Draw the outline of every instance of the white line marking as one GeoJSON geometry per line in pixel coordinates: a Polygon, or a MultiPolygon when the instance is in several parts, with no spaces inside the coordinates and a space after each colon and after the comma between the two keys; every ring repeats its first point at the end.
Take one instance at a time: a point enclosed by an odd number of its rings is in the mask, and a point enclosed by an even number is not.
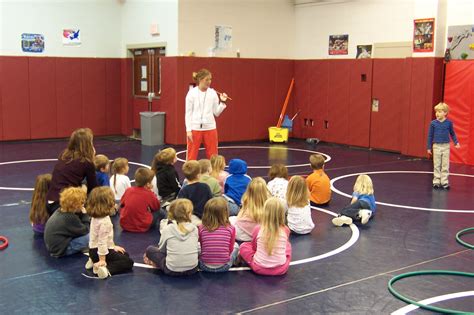
{"type": "MultiPolygon", "coordinates": [[[[325,163],[329,162],[332,158],[328,155],[324,153],[316,151],[302,149],[294,148],[281,147],[263,146],[227,146],[223,147],[217,147],[220,149],[258,149],[281,150],[286,150],[304,152],[313,153],[311,154],[317,153],[322,155],[326,158],[325,163]]],[[[292,168],[310,166],[310,163],[305,164],[287,165],[286,168],[292,168]]],[[[267,169],[272,166],[248,166],[247,169],[267,169]]],[[[182,154],[187,152],[187,150],[183,150],[176,153],[177,160],[183,163],[187,161],[179,158],[177,155],[182,154]]],[[[200,148],[199,150],[204,150],[204,148],[200,148]]]]}
{"type": "MultiPolygon", "coordinates": [[[[474,296],[474,291],[463,291],[465,292],[460,292],[448,294],[443,295],[430,298],[420,301],[417,303],[428,305],[447,300],[465,297],[472,296],[474,296]]],[[[408,313],[419,308],[420,307],[412,304],[410,304],[406,306],[397,310],[397,311],[392,312],[391,315],[403,315],[408,313]]]]}

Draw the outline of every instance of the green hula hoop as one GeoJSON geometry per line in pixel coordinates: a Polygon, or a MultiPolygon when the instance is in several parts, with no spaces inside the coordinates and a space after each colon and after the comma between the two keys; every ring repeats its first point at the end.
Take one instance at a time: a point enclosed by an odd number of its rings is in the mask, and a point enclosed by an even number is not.
{"type": "Polygon", "coordinates": [[[424,309],[440,313],[451,314],[474,314],[471,312],[461,311],[441,308],[419,303],[404,296],[399,293],[394,289],[392,285],[399,280],[405,278],[424,275],[451,275],[467,277],[474,277],[474,273],[461,272],[457,271],[443,270],[424,270],[420,271],[405,273],[396,276],[391,279],[388,284],[388,288],[391,294],[397,298],[407,303],[412,304],[424,309]]]}
{"type": "Polygon", "coordinates": [[[466,242],[461,239],[461,236],[468,233],[472,233],[474,231],[474,227],[470,227],[472,228],[467,228],[460,231],[456,234],[456,241],[463,246],[468,248],[470,249],[474,249],[474,245],[470,244],[466,242]]]}

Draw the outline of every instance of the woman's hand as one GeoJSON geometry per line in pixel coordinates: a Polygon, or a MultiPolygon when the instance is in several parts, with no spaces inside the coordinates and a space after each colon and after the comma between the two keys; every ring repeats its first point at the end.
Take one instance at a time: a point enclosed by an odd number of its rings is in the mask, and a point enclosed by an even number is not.
{"type": "Polygon", "coordinates": [[[187,134],[187,139],[189,142],[193,142],[193,138],[192,131],[188,131],[187,134]]]}
{"type": "Polygon", "coordinates": [[[220,101],[222,102],[226,102],[228,98],[227,94],[225,93],[219,93],[220,101]]]}
{"type": "Polygon", "coordinates": [[[123,254],[125,253],[125,249],[123,247],[116,245],[115,244],[114,249],[115,251],[120,253],[123,254]]]}

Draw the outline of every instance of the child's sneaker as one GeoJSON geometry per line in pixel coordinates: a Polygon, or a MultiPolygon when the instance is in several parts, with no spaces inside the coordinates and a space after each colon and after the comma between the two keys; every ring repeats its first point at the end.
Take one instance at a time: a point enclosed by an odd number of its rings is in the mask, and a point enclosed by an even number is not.
{"type": "Polygon", "coordinates": [[[111,276],[109,271],[106,266],[96,267],[94,265],[93,269],[93,273],[97,275],[99,279],[104,279],[110,276],[111,276]]]}
{"type": "Polygon", "coordinates": [[[442,187],[438,184],[433,184],[433,189],[438,189],[442,187]]]}
{"type": "Polygon", "coordinates": [[[336,226],[343,226],[345,224],[349,225],[353,223],[353,222],[352,218],[342,215],[337,217],[336,217],[332,219],[332,223],[336,226]]]}
{"type": "Polygon", "coordinates": [[[91,259],[92,258],[89,258],[85,265],[85,269],[89,270],[92,269],[93,269],[93,263],[91,259]]]}
{"type": "Polygon", "coordinates": [[[359,216],[361,220],[361,224],[367,224],[372,214],[372,211],[365,209],[363,209],[359,211],[359,216]]]}

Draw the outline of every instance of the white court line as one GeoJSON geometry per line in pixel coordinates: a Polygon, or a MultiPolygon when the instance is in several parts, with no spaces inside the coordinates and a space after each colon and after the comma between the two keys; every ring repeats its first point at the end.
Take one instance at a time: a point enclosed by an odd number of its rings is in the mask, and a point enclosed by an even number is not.
{"type": "MultiPolygon", "coordinates": [[[[315,153],[323,155],[325,158],[325,163],[329,162],[332,158],[328,155],[324,153],[316,151],[295,148],[263,146],[226,146],[224,147],[217,147],[220,149],[258,149],[281,150],[286,150],[304,152],[315,154],[315,153]]],[[[285,166],[288,168],[292,168],[310,166],[310,163],[301,164],[289,165],[285,166]]],[[[267,169],[272,166],[248,166],[247,169],[267,169]]],[[[177,160],[183,163],[187,161],[179,158],[177,155],[182,154],[187,152],[187,150],[183,150],[176,153],[177,160]]],[[[204,148],[200,148],[199,150],[204,150],[204,148]]]]}
{"type": "MultiPolygon", "coordinates": [[[[463,291],[465,292],[460,292],[448,294],[443,295],[430,298],[420,301],[417,303],[428,305],[447,300],[465,297],[472,296],[474,296],[474,291],[463,291]]],[[[421,307],[411,304],[408,305],[395,311],[390,314],[393,315],[403,315],[408,313],[421,307]]]]}
{"type": "MultiPolygon", "coordinates": [[[[362,172],[343,175],[335,178],[330,181],[331,185],[331,190],[340,195],[350,198],[352,198],[352,196],[341,191],[334,187],[334,183],[339,180],[344,178],[356,176],[363,174],[395,174],[399,173],[404,174],[433,174],[433,172],[423,171],[376,171],[372,172],[362,172]]],[[[388,203],[376,201],[376,204],[393,207],[409,209],[416,210],[428,211],[439,212],[464,213],[474,213],[474,210],[468,210],[446,209],[442,209],[421,207],[409,206],[397,204],[388,203]]],[[[467,174],[453,173],[449,174],[453,176],[458,176],[474,178],[474,175],[467,174]]]]}
{"type": "MultiPolygon", "coordinates": [[[[36,159],[32,160],[22,160],[16,161],[0,162],[0,166],[3,165],[19,164],[24,163],[46,162],[53,162],[59,160],[57,159],[36,159]]],[[[23,191],[33,191],[34,189],[35,188],[31,188],[11,187],[0,187],[0,190],[4,190],[23,191]]],[[[141,163],[135,162],[129,162],[131,161],[127,162],[130,164],[148,168],[150,168],[150,166],[141,163]]],[[[132,182],[136,181],[134,179],[130,181],[132,182]]]]}

